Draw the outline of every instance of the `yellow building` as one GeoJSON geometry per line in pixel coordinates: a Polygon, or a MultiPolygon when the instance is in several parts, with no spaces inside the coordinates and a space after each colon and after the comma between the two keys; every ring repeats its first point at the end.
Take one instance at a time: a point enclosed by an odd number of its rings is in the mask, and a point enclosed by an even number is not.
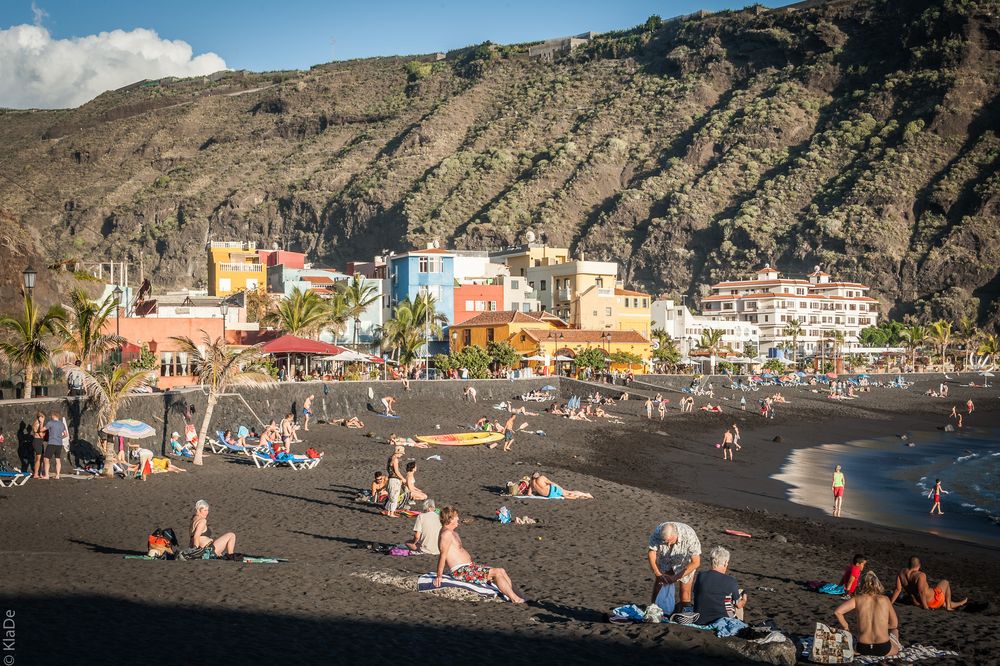
{"type": "MultiPolygon", "coordinates": [[[[536,354],[553,360],[557,357],[572,358],[587,348],[597,348],[602,350],[608,355],[624,352],[630,353],[645,361],[651,360],[652,351],[649,339],[636,331],[628,330],[592,330],[570,329],[559,330],[547,329],[524,329],[517,337],[518,343],[511,342],[522,353],[536,354]]],[[[611,366],[624,368],[627,366],[611,366]]]]}
{"type": "Polygon", "coordinates": [[[648,339],[651,334],[651,322],[652,316],[650,295],[642,292],[616,288],[615,293],[616,306],[614,311],[615,319],[615,329],[620,330],[629,330],[639,332],[648,339]]]}
{"type": "Polygon", "coordinates": [[[208,292],[210,296],[223,296],[246,290],[254,290],[266,286],[267,268],[262,260],[254,242],[219,242],[213,241],[208,244],[208,292]]]}
{"type": "Polygon", "coordinates": [[[529,268],[550,266],[569,262],[569,250],[565,248],[551,248],[544,244],[531,242],[523,245],[496,251],[490,253],[490,260],[497,263],[504,263],[509,269],[510,275],[526,277],[529,268]]]}
{"type": "Polygon", "coordinates": [[[517,342],[523,337],[521,333],[525,328],[538,329],[564,329],[567,325],[557,317],[545,312],[526,313],[508,310],[485,312],[462,322],[450,326],[450,348],[453,353],[467,346],[473,345],[485,348],[489,342],[508,342],[519,349],[517,342]]]}
{"type": "Polygon", "coordinates": [[[549,313],[541,312],[525,313],[514,311],[484,312],[462,323],[451,326],[451,351],[456,352],[467,346],[473,345],[485,348],[489,342],[508,342],[525,357],[542,356],[554,363],[557,356],[572,359],[579,352],[590,347],[602,349],[609,355],[618,352],[629,352],[644,360],[650,359],[652,351],[649,338],[634,330],[584,329],[568,328],[565,322],[549,313]]]}

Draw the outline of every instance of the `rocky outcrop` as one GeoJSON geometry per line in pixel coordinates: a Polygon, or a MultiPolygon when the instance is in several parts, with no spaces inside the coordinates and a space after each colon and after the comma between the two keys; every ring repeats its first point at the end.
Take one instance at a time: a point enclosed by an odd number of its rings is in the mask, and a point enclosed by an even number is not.
{"type": "Polygon", "coordinates": [[[459,247],[478,248],[517,241],[528,229],[593,257],[619,260],[629,283],[656,293],[686,294],[696,303],[706,283],[744,274],[767,260],[794,274],[819,265],[842,278],[870,283],[890,315],[971,316],[993,329],[1000,321],[1000,134],[1000,17],[988,1],[848,0],[832,3],[694,15],[603,35],[554,64],[530,61],[523,45],[463,49],[436,63],[424,58],[382,58],[317,66],[308,71],[259,74],[236,72],[216,80],[190,79],[127,87],[104,95],[75,110],[0,113],[0,160],[23,166],[17,182],[0,181],[2,208],[28,230],[22,240],[49,261],[98,256],[144,262],[158,289],[205,279],[202,245],[208,239],[251,239],[307,252],[315,263],[336,265],[386,249],[403,249],[436,238],[459,247]]]}

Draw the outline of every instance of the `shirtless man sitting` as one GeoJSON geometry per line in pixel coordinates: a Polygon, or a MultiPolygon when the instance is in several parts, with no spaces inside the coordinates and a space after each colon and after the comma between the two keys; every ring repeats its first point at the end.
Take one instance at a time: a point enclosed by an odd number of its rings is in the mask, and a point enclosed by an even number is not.
{"type": "Polygon", "coordinates": [[[950,582],[942,579],[934,588],[930,587],[926,574],[920,571],[921,564],[919,558],[912,556],[909,561],[909,566],[901,570],[897,577],[896,587],[891,597],[891,602],[894,603],[903,591],[908,595],[912,604],[921,608],[928,609],[944,608],[950,612],[968,603],[968,598],[957,602],[952,600],[950,582]]]}
{"type": "Polygon", "coordinates": [[[885,589],[873,571],[868,571],[863,576],[862,581],[854,596],[836,608],[835,612],[839,625],[846,631],[850,630],[844,616],[851,611],[857,611],[857,629],[855,646],[858,654],[866,656],[891,656],[899,653],[899,623],[891,601],[885,595],[885,589]]]}
{"type": "Polygon", "coordinates": [[[586,492],[569,490],[563,488],[553,482],[546,476],[538,472],[534,472],[531,477],[527,495],[535,495],[554,499],[562,497],[566,499],[593,499],[592,495],[586,492]]]}
{"type": "Polygon", "coordinates": [[[456,530],[459,520],[458,510],[452,507],[443,507],[440,513],[442,527],[439,537],[438,545],[440,553],[436,571],[436,577],[433,584],[435,588],[440,588],[445,567],[449,568],[452,577],[471,583],[482,585],[493,584],[515,604],[525,603],[525,599],[515,593],[511,580],[504,569],[486,566],[474,563],[471,556],[463,546],[462,541],[456,530]]]}

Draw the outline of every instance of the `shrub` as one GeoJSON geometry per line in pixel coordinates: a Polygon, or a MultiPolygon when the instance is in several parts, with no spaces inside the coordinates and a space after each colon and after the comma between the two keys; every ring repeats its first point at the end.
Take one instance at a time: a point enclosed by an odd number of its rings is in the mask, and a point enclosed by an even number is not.
{"type": "Polygon", "coordinates": [[[475,345],[470,345],[463,348],[458,352],[451,355],[450,361],[453,368],[465,368],[468,372],[470,378],[477,379],[483,379],[489,377],[489,371],[490,357],[483,348],[475,345]]]}
{"type": "Polygon", "coordinates": [[[576,354],[575,363],[578,369],[582,368],[605,369],[608,357],[602,349],[593,347],[589,347],[576,354]]]}
{"type": "Polygon", "coordinates": [[[520,363],[521,357],[517,350],[507,342],[503,341],[499,342],[494,341],[487,344],[486,352],[489,356],[492,362],[503,368],[511,368],[520,363]]]}

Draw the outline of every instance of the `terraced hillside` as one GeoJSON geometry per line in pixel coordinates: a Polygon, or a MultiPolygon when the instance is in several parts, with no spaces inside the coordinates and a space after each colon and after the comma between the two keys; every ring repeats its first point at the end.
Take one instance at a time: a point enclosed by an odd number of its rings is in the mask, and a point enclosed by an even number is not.
{"type": "MultiPolygon", "coordinates": [[[[220,78],[164,81],[112,92],[72,111],[0,111],[0,204],[4,211],[0,253],[36,252],[50,262],[98,256],[139,260],[160,288],[205,280],[203,245],[207,239],[247,238],[306,251],[319,263],[336,264],[436,238],[466,249],[514,243],[529,228],[590,257],[620,260],[628,282],[652,291],[699,296],[707,282],[740,275],[770,259],[787,272],[805,272],[817,263],[836,275],[871,283],[894,315],[973,316],[994,329],[1000,321],[1000,134],[1000,0],[839,0],[768,11],[761,8],[661,21],[654,18],[630,31],[607,34],[553,64],[528,59],[527,45],[470,47],[436,63],[429,57],[394,57],[320,65],[306,72],[232,73],[220,78]]],[[[4,271],[20,270],[20,262],[0,261],[4,271]]],[[[11,275],[0,272],[0,289],[9,288],[11,275]]]]}

